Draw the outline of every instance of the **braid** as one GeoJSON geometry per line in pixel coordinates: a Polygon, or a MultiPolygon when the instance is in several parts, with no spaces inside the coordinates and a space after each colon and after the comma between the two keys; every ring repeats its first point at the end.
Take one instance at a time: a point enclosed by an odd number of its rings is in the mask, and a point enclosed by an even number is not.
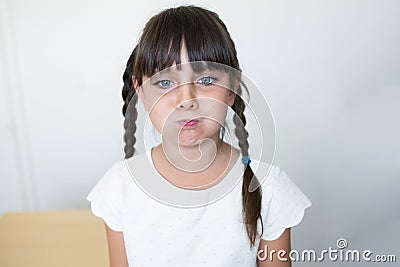
{"type": "Polygon", "coordinates": [[[137,99],[138,98],[134,87],[132,79],[133,75],[133,69],[135,61],[136,51],[136,46],[127,62],[126,68],[123,75],[123,80],[124,84],[122,90],[122,96],[124,103],[122,110],[123,116],[125,117],[124,126],[125,131],[124,138],[125,145],[124,150],[125,154],[125,158],[129,158],[133,156],[135,151],[134,145],[136,141],[135,133],[137,126],[136,128],[137,111],[136,107],[137,99]]]}
{"type": "MultiPolygon", "coordinates": [[[[260,217],[262,227],[261,207],[261,203],[262,197],[261,187],[258,186],[256,190],[250,193],[249,187],[251,182],[253,178],[257,179],[254,174],[249,164],[246,164],[243,176],[242,193],[242,205],[244,216],[244,221],[246,225],[246,229],[248,237],[249,237],[251,246],[255,246],[255,240],[257,236],[257,222],[260,217]]],[[[242,98],[240,97],[241,93],[241,88],[239,87],[234,103],[232,107],[235,113],[233,119],[235,126],[235,134],[237,137],[239,142],[239,146],[241,150],[242,156],[248,156],[248,151],[249,147],[248,138],[249,134],[245,128],[246,123],[246,119],[244,113],[245,108],[245,104],[242,98]]]]}

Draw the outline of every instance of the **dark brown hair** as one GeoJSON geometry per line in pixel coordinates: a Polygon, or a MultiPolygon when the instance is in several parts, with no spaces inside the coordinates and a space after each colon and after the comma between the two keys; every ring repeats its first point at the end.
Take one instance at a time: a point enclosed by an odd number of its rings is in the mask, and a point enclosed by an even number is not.
{"type": "MultiPolygon", "coordinates": [[[[174,8],[167,9],[151,18],[146,24],[140,39],[129,58],[123,77],[124,85],[122,91],[124,103],[122,111],[125,118],[124,126],[125,130],[124,138],[125,142],[125,158],[132,157],[135,151],[134,146],[136,140],[135,136],[137,112],[136,108],[137,96],[133,87],[132,76],[136,79],[139,86],[143,84],[142,77],[146,75],[148,77],[170,66],[174,63],[180,64],[180,53],[183,39],[186,46],[190,62],[197,61],[207,61],[220,63],[240,71],[235,46],[225,25],[216,13],[197,6],[182,6],[174,8]]],[[[251,246],[254,246],[257,235],[257,223],[260,218],[262,227],[261,208],[262,196],[260,186],[254,192],[249,192],[249,186],[252,179],[256,179],[250,165],[246,163],[244,170],[242,190],[242,198],[243,218],[251,246]]],[[[249,147],[247,130],[245,129],[246,119],[244,114],[245,104],[240,96],[242,92],[242,86],[247,90],[244,84],[241,84],[235,93],[240,97],[236,97],[232,108],[236,115],[233,119],[235,126],[235,133],[238,139],[242,156],[248,156],[249,147]]]]}

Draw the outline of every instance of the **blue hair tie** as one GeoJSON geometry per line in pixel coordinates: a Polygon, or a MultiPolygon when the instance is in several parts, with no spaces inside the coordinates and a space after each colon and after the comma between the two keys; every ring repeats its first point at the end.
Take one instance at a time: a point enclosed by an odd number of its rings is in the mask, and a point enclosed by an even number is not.
{"type": "Polygon", "coordinates": [[[245,164],[250,164],[251,160],[250,160],[249,156],[243,156],[242,159],[242,163],[245,164]]]}

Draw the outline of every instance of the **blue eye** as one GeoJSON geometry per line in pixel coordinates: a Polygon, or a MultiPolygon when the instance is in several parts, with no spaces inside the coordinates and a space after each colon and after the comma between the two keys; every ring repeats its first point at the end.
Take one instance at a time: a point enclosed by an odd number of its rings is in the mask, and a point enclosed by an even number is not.
{"type": "Polygon", "coordinates": [[[215,83],[216,79],[212,77],[210,77],[206,76],[208,77],[203,77],[197,82],[204,85],[206,85],[204,86],[211,85],[214,81],[215,83]]]}
{"type": "Polygon", "coordinates": [[[157,85],[164,89],[170,88],[173,84],[173,82],[169,80],[162,80],[155,83],[155,85],[157,85]]]}

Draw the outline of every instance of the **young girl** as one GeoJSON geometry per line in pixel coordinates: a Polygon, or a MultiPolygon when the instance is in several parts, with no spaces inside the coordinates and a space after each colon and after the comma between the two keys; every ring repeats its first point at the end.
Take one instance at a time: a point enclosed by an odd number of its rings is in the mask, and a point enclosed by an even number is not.
{"type": "Polygon", "coordinates": [[[117,163],[104,175],[88,196],[94,214],[105,220],[111,266],[291,266],[289,257],[290,245],[290,228],[301,221],[305,210],[312,204],[283,171],[277,167],[249,158],[248,133],[245,128],[246,120],[244,113],[245,103],[241,97],[243,84],[235,46],[225,25],[214,12],[195,6],[182,6],[165,10],[149,20],[144,29],[138,44],[130,56],[123,76],[124,84],[122,93],[125,103],[123,108],[125,133],[125,160],[117,163]],[[142,154],[134,155],[137,110],[136,105],[138,99],[142,103],[153,126],[162,136],[161,143],[142,154]],[[240,150],[227,143],[224,138],[224,122],[230,108],[234,113],[235,132],[240,150]],[[261,184],[256,182],[266,180],[261,184]],[[266,177],[259,177],[267,173],[266,177]]]}

